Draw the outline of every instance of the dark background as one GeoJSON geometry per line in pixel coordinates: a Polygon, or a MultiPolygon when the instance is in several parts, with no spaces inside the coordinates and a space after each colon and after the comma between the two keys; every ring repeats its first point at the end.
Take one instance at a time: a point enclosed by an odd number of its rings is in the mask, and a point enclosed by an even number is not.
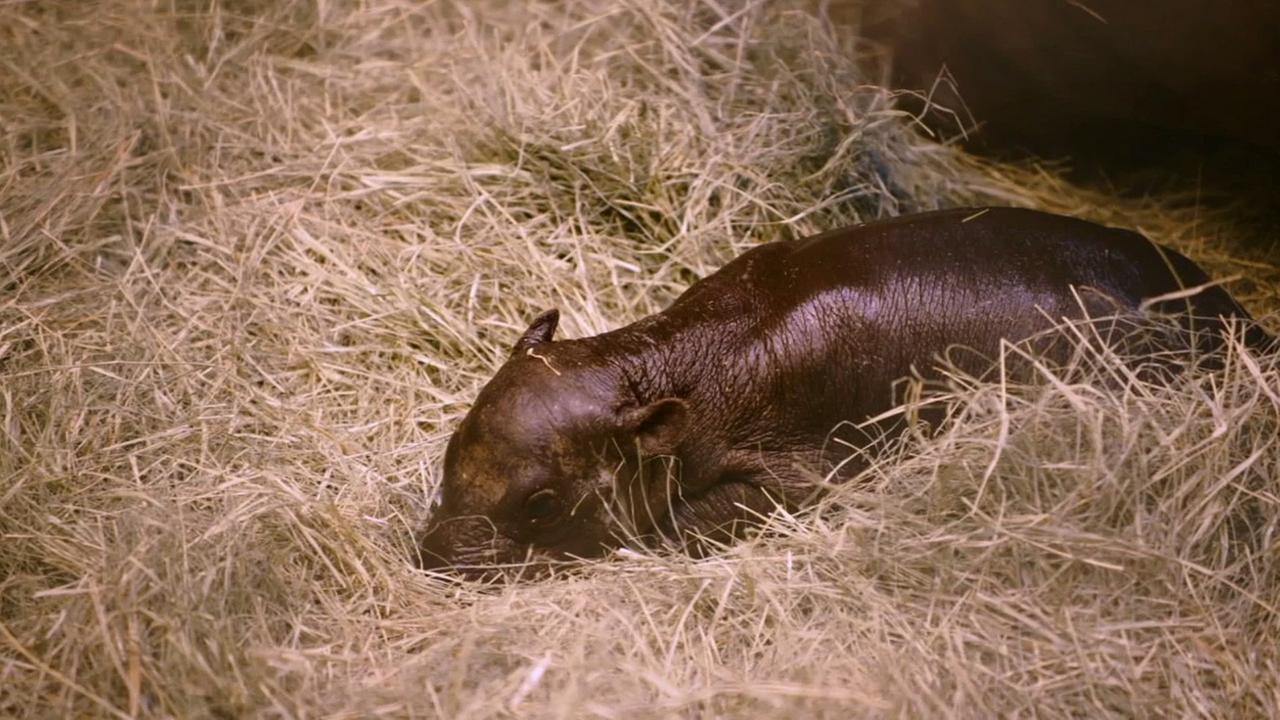
{"type": "MultiPolygon", "coordinates": [[[[1006,160],[1031,156],[1066,160],[1073,180],[1105,184],[1117,193],[1188,193],[1207,205],[1239,204],[1242,221],[1256,229],[1257,240],[1279,254],[1276,238],[1280,233],[1280,132],[1280,2],[1255,0],[876,0],[863,4],[835,0],[827,8],[835,22],[849,22],[891,55],[893,84],[901,88],[933,91],[934,101],[958,111],[967,128],[967,148],[1006,160]]],[[[932,113],[931,124],[958,134],[960,125],[943,113],[932,113]]],[[[923,102],[907,102],[921,111],[923,102]]]]}

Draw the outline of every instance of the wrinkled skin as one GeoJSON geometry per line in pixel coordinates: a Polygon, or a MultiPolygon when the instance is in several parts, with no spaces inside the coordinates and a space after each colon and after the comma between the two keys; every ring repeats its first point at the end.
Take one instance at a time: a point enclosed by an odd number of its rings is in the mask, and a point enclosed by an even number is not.
{"type": "MultiPolygon", "coordinates": [[[[846,477],[862,467],[848,461],[851,448],[865,448],[874,432],[852,427],[895,406],[893,383],[915,371],[927,378],[938,357],[956,344],[975,350],[960,355],[975,364],[997,353],[1001,340],[1022,340],[1062,318],[1080,317],[1083,289],[1088,313],[1136,313],[1141,300],[1207,282],[1207,276],[1182,255],[1159,248],[1137,234],[1059,216],[1014,209],[944,211],[900,218],[753,249],[691,287],[665,311],[612,332],[576,340],[552,341],[558,315],[551,310],[534,321],[453,435],[446,451],[441,502],[419,542],[422,566],[480,577],[505,564],[548,565],[560,560],[598,556],[624,543],[667,536],[696,552],[705,540],[728,541],[776,507],[798,508],[814,497],[814,477],[846,477]]],[[[1189,311],[1204,318],[1248,316],[1222,289],[1215,287],[1157,309],[1189,311]]]]}

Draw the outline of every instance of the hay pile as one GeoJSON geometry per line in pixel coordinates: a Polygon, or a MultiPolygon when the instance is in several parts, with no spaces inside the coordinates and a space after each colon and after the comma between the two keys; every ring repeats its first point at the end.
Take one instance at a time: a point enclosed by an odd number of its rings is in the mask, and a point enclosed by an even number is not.
{"type": "Polygon", "coordinates": [[[1276,263],[1234,254],[1229,216],[1174,199],[1120,205],[1033,169],[987,166],[929,138],[855,62],[860,51],[804,11],[701,0],[588,0],[552,3],[50,0],[0,6],[0,716],[11,717],[645,717],[859,716],[1275,716],[1280,713],[1280,499],[1280,358],[1231,353],[1225,370],[1158,387],[1123,378],[1105,356],[1064,381],[1025,388],[953,380],[955,422],[940,436],[887,452],[862,485],[843,487],[822,509],[777,520],[768,535],[704,561],[630,552],[545,583],[491,590],[454,585],[411,569],[412,533],[423,521],[448,433],[530,316],[558,305],[568,337],[605,330],[659,309],[690,282],[751,245],[890,214],[975,202],[1037,206],[1136,227],[1202,261],[1260,315],[1280,308],[1276,263]]]}

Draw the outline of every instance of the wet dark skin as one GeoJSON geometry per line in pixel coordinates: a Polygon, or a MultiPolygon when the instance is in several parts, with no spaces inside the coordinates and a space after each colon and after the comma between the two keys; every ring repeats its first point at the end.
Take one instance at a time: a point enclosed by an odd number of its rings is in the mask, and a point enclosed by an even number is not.
{"type": "MultiPolygon", "coordinates": [[[[541,314],[516,344],[509,359],[481,392],[447,446],[441,502],[419,540],[421,565],[479,578],[495,567],[599,556],[623,544],[667,536],[696,552],[703,538],[728,541],[779,506],[795,509],[812,500],[815,476],[847,477],[863,466],[848,462],[851,448],[866,445],[867,434],[853,426],[895,406],[894,382],[913,373],[927,378],[949,347],[963,346],[962,365],[996,355],[1002,340],[1019,341],[1063,318],[1137,312],[1141,301],[1207,283],[1208,277],[1189,260],[1134,233],[1034,211],[995,208],[952,210],[902,217],[753,249],[688,289],[665,311],[608,333],[575,340],[553,340],[558,312],[541,314]]],[[[1222,289],[1214,287],[1156,309],[1215,319],[1248,316],[1222,289]]]]}

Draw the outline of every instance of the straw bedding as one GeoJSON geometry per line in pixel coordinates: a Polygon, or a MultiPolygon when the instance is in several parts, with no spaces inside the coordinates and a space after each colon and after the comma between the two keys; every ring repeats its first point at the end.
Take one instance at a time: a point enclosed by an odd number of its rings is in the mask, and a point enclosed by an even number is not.
{"type": "Polygon", "coordinates": [[[1280,498],[1280,357],[1230,347],[1219,364],[1152,385],[1078,331],[1082,362],[1024,386],[955,376],[937,391],[952,410],[947,426],[878,450],[871,471],[806,513],[775,517],[763,535],[703,560],[631,549],[556,578],[493,589],[454,583],[412,569],[413,533],[424,521],[449,431],[532,315],[556,305],[568,337],[606,330],[660,309],[691,282],[752,245],[891,214],[972,203],[1035,206],[1136,228],[1197,258],[1275,331],[1280,268],[1231,224],[1232,210],[1177,197],[1121,201],[1062,182],[1051,167],[995,165],[974,160],[898,110],[851,32],[837,32],[800,6],[665,0],[516,3],[203,0],[54,0],[0,5],[0,716],[11,717],[705,717],[1280,716],[1280,498]]]}

